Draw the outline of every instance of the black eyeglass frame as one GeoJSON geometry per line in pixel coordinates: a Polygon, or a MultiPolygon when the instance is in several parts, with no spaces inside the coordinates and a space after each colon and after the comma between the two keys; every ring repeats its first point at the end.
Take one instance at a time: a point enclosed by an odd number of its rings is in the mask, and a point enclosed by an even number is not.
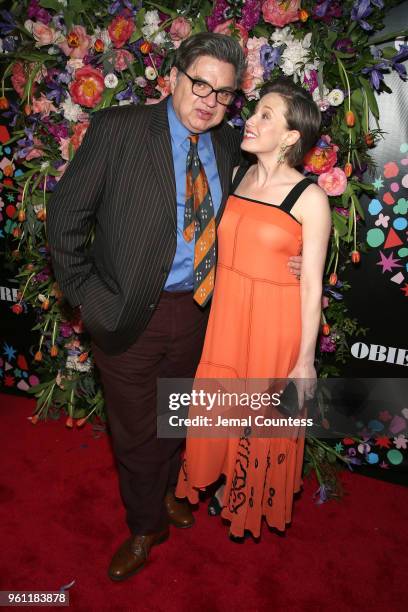
{"type": "Polygon", "coordinates": [[[222,105],[227,107],[231,105],[236,97],[237,94],[236,91],[231,91],[224,89],[214,89],[210,84],[205,81],[201,79],[195,79],[182,69],[178,68],[181,73],[188,77],[192,84],[192,92],[199,97],[204,98],[208,97],[210,95],[214,92],[216,95],[216,99],[218,103],[222,105]],[[199,94],[194,91],[194,87],[196,83],[200,83],[206,85],[211,91],[204,95],[199,94]],[[231,101],[227,103],[221,102],[218,97],[218,93],[228,93],[231,97],[231,101]]]}

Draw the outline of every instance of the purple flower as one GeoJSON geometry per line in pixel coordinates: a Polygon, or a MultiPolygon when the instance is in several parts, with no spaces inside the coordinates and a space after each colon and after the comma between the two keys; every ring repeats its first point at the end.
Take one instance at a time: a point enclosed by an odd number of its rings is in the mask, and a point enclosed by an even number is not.
{"type": "Polygon", "coordinates": [[[207,26],[209,31],[213,31],[216,26],[224,22],[225,20],[224,12],[230,6],[226,0],[216,0],[216,2],[212,13],[207,19],[207,26]]]}
{"type": "Polygon", "coordinates": [[[384,4],[382,0],[356,0],[352,8],[351,15],[351,19],[358,22],[361,28],[367,31],[373,30],[373,26],[370,25],[366,20],[367,17],[370,16],[373,10],[371,4],[373,4],[376,8],[381,9],[383,8],[384,4]]]}
{"type": "Polygon", "coordinates": [[[407,76],[406,67],[401,63],[408,59],[408,45],[402,45],[397,55],[394,56],[391,61],[392,63],[392,68],[396,70],[401,78],[403,79],[407,76]]]}
{"type": "Polygon", "coordinates": [[[244,27],[248,32],[257,25],[260,17],[261,3],[259,0],[246,0],[242,9],[242,16],[238,23],[244,27]]]}
{"type": "Polygon", "coordinates": [[[39,0],[31,0],[27,11],[29,19],[33,19],[43,23],[43,24],[48,25],[52,18],[49,12],[43,8],[39,4],[39,0]]]}
{"type": "Polygon", "coordinates": [[[47,127],[47,131],[58,141],[62,138],[67,138],[69,135],[68,126],[64,123],[56,124],[48,117],[44,117],[42,121],[45,126],[47,127]]]}
{"type": "Polygon", "coordinates": [[[121,101],[122,100],[130,100],[134,104],[138,104],[140,100],[140,99],[134,92],[132,86],[130,82],[128,82],[128,87],[124,90],[120,92],[115,96],[117,100],[121,101]]]}
{"type": "Polygon", "coordinates": [[[114,15],[119,12],[123,11],[123,9],[126,9],[134,14],[136,14],[137,10],[132,4],[129,0],[114,0],[108,8],[108,12],[110,15],[114,15]]]}
{"type": "Polygon", "coordinates": [[[62,322],[59,330],[62,337],[67,338],[71,336],[74,332],[73,333],[73,329],[69,322],[62,322]]]}
{"type": "Polygon", "coordinates": [[[322,335],[320,338],[320,351],[324,353],[332,353],[336,351],[336,344],[334,339],[331,335],[327,336],[322,335]]]}
{"type": "Polygon", "coordinates": [[[337,40],[335,44],[335,49],[339,51],[352,54],[353,53],[355,53],[355,49],[354,49],[352,40],[349,38],[342,38],[338,40],[337,40]]]}
{"type": "Polygon", "coordinates": [[[3,52],[12,53],[14,52],[17,46],[17,41],[15,37],[11,35],[7,36],[3,39],[3,52]]]}
{"type": "Polygon", "coordinates": [[[7,120],[7,124],[11,127],[15,127],[18,115],[20,114],[20,105],[13,101],[9,101],[9,109],[6,111],[2,112],[2,117],[6,118],[7,120]]]}
{"type": "Polygon", "coordinates": [[[362,69],[362,73],[365,74],[370,75],[370,81],[373,87],[377,90],[379,90],[381,83],[384,78],[383,70],[387,70],[389,66],[388,66],[387,62],[384,61],[367,68],[362,69]]]}
{"type": "Polygon", "coordinates": [[[0,36],[6,36],[12,32],[16,29],[17,25],[11,13],[6,10],[1,10],[0,14],[2,21],[0,21],[0,36]]]}
{"type": "Polygon", "coordinates": [[[304,82],[306,85],[309,92],[312,93],[318,86],[318,81],[317,74],[318,74],[316,70],[310,70],[308,76],[305,72],[304,77],[304,82]]]}
{"type": "Polygon", "coordinates": [[[270,79],[269,78],[272,70],[278,65],[281,55],[283,48],[278,47],[274,48],[269,45],[265,44],[260,48],[260,62],[264,70],[264,80],[270,79]]]}
{"type": "Polygon", "coordinates": [[[325,23],[330,23],[333,18],[339,18],[342,14],[342,10],[339,2],[332,0],[320,0],[314,7],[312,13],[313,18],[318,19],[322,19],[325,23]]]}

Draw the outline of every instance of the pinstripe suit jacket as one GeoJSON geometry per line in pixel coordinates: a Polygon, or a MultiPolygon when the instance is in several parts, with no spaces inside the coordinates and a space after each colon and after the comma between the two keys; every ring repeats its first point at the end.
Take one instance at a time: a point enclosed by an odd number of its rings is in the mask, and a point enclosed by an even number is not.
{"type": "MultiPolygon", "coordinates": [[[[59,183],[49,202],[47,213],[47,232],[54,272],[61,289],[73,307],[82,303],[82,315],[85,326],[98,346],[107,354],[118,354],[126,350],[137,338],[147,324],[155,308],[173,262],[176,249],[176,190],[166,100],[154,106],[125,106],[106,109],[95,114],[82,143],[59,183]],[[94,226],[94,239],[92,245],[87,248],[87,237],[94,226]]],[[[224,122],[211,132],[223,196],[217,219],[218,223],[225,206],[233,168],[239,161],[239,134],[224,122]]]]}

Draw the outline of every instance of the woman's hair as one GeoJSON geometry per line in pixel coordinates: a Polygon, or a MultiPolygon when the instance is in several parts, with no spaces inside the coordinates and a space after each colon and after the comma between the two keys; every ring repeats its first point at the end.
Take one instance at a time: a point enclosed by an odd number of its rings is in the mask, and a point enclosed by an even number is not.
{"type": "Polygon", "coordinates": [[[293,145],[289,146],[285,153],[285,159],[289,166],[294,167],[301,165],[306,154],[315,144],[319,136],[321,117],[320,111],[309,92],[299,85],[295,84],[290,78],[280,77],[273,81],[264,85],[261,90],[260,95],[261,98],[270,93],[275,93],[279,95],[283,98],[286,107],[285,118],[289,130],[297,130],[300,134],[299,140],[293,145]]]}
{"type": "Polygon", "coordinates": [[[177,50],[174,64],[176,68],[186,71],[200,56],[210,56],[227,63],[231,64],[235,69],[237,87],[240,83],[245,69],[245,56],[238,42],[231,37],[222,34],[210,32],[200,32],[184,40],[177,50]]]}

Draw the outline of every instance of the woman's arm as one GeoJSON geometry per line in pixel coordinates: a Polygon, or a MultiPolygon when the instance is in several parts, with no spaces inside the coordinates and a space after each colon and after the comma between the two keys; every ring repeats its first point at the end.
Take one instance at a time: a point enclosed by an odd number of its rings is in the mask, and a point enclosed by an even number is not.
{"type": "MultiPolygon", "coordinates": [[[[313,380],[317,377],[314,366],[315,348],[320,325],[321,313],[322,283],[324,267],[331,227],[331,215],[327,197],[318,186],[314,185],[308,188],[299,204],[299,217],[302,223],[302,230],[303,254],[301,273],[301,343],[298,358],[294,368],[289,377],[313,380]]],[[[306,384],[306,396],[311,391],[306,384]]]]}

